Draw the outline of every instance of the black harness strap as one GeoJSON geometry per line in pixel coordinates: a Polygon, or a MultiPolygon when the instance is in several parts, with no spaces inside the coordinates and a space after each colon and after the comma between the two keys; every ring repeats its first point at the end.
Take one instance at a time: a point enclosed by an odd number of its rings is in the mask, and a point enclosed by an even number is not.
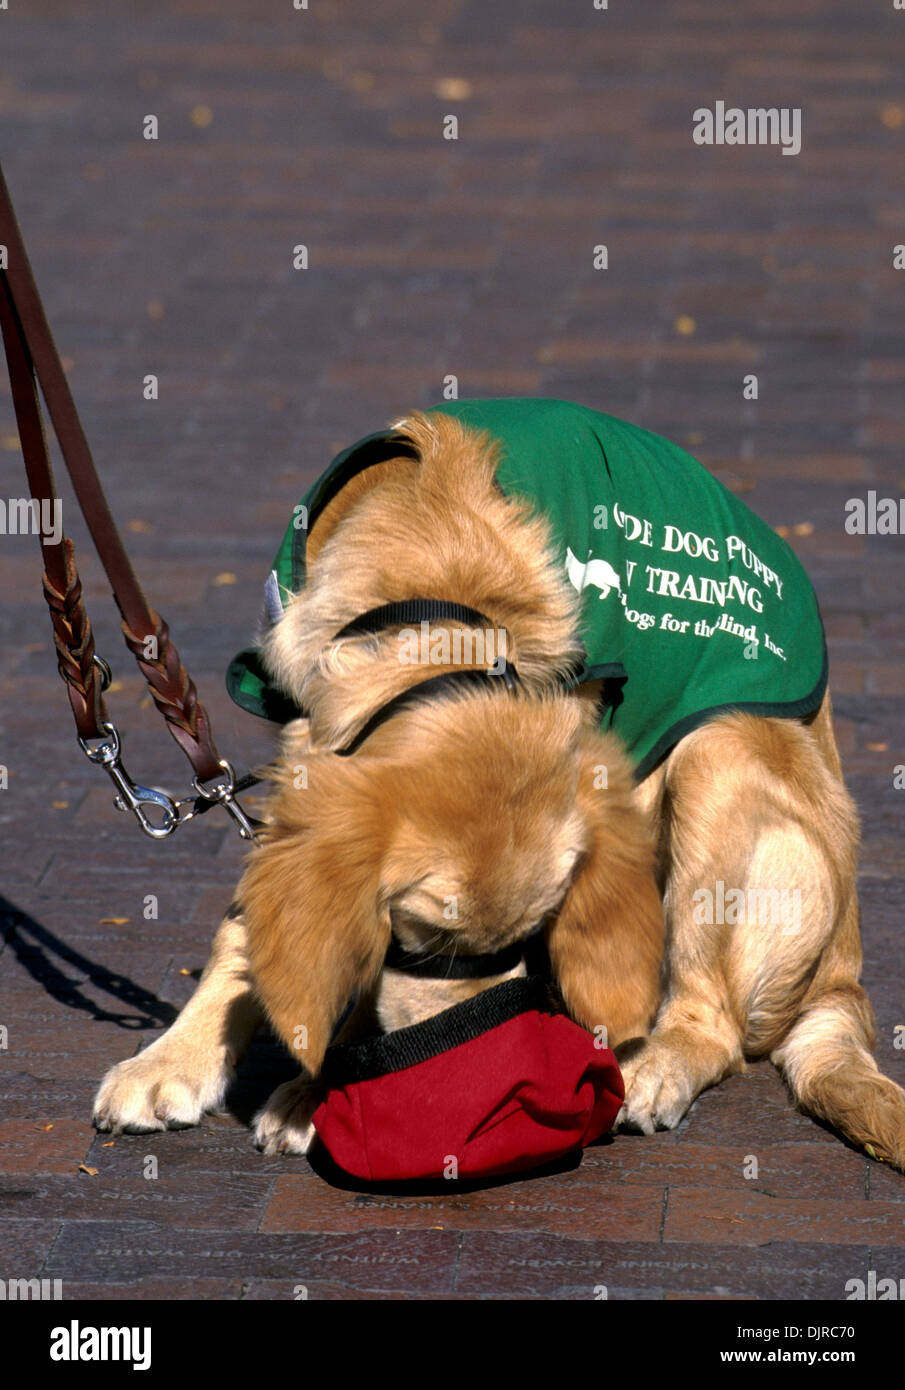
{"type": "MultiPolygon", "coordinates": [[[[381,725],[402,709],[416,702],[446,694],[462,685],[487,686],[500,679],[510,694],[519,686],[519,678],[515,667],[503,657],[501,665],[442,673],[418,683],[395,696],[371,716],[365,724],[344,748],[333,750],[338,756],[350,756],[381,725]]],[[[422,622],[453,621],[470,624],[474,627],[485,628],[496,626],[487,616],[469,606],[441,599],[421,597],[411,598],[378,606],[358,616],[334,635],[334,641],[353,636],[370,635],[395,627],[400,627],[422,622]]]]}
{"type": "Polygon", "coordinates": [[[485,669],[472,669],[443,673],[412,686],[390,700],[372,716],[344,748],[332,750],[339,756],[350,756],[379,727],[406,706],[452,692],[458,687],[467,685],[490,687],[501,684],[511,693],[519,683],[518,673],[506,660],[499,675],[485,669]]]}
{"type": "Polygon", "coordinates": [[[385,604],[372,609],[358,616],[333,637],[334,641],[350,636],[371,634],[396,626],[405,626],[444,619],[468,623],[476,627],[490,627],[494,626],[486,616],[469,606],[441,599],[415,597],[404,600],[385,604]]]}

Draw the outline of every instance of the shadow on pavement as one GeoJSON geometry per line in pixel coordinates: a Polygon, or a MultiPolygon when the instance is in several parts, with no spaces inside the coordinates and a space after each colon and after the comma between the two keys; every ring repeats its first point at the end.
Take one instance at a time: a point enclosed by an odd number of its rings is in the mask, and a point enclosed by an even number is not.
{"type": "Polygon", "coordinates": [[[133,1030],[169,1025],[177,1016],[178,1010],[124,976],[111,971],[82,954],[4,897],[0,896],[0,931],[5,942],[35,981],[54,999],[70,1008],[90,1014],[97,1021],[111,1022],[124,1029],[133,1030]],[[114,1012],[100,1006],[83,992],[78,983],[70,979],[50,957],[88,974],[90,981],[136,1013],[114,1012]]]}

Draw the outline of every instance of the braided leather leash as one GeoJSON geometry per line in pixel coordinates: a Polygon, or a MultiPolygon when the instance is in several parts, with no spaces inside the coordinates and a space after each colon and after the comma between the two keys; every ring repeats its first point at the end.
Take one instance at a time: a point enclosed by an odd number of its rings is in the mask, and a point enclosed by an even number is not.
{"type": "Polygon", "coordinates": [[[246,839],[254,839],[255,824],[236,801],[236,793],[258,780],[249,776],[238,780],[230,763],[219,756],[205,709],[170,637],[167,623],[148,604],[128,558],[105,497],[46,318],[0,166],[0,318],[15,412],[31,495],[30,504],[41,518],[53,515],[57,498],[38,397],[39,385],[78,500],[119,609],[125,642],[136,660],[170,732],[193,766],[193,795],[179,799],[132,781],[122,764],[120,734],[108,716],[102,694],[111,681],[110,667],[96,654],[71,540],[38,526],[44,566],[44,594],[49,607],[60,675],[65,683],[81,746],[88,759],[104,768],[117,788],[116,805],[135,814],[143,830],[153,838],[164,838],[189,819],[221,803],[246,839]]]}

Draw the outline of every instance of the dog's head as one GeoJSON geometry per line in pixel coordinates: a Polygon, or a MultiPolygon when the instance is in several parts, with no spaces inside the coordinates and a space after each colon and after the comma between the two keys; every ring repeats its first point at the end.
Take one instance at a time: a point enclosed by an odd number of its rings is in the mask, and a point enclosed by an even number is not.
{"type": "Polygon", "coordinates": [[[645,1029],[656,1002],[650,984],[661,947],[662,923],[646,829],[631,804],[629,768],[615,740],[596,731],[588,703],[567,695],[508,694],[502,690],[463,692],[406,709],[376,731],[351,759],[311,749],[303,721],[287,730],[281,760],[272,773],[276,786],[262,843],[252,855],[239,889],[257,989],[275,1029],[310,1073],[317,1073],[334,1026],[352,996],[370,996],[384,1027],[396,1028],[428,1016],[496,981],[402,979],[383,965],[392,934],[406,949],[443,956],[489,954],[544,928],[555,977],[571,1015],[588,1027],[606,1026],[611,1043],[645,1029]]]}
{"type": "MultiPolygon", "coordinates": [[[[404,948],[445,956],[493,954],[544,925],[552,966],[567,1006],[580,1023],[605,1026],[612,1042],[645,1030],[655,1007],[663,921],[646,828],[632,804],[630,770],[615,738],[599,734],[593,687],[567,695],[563,683],[577,656],[578,597],[558,565],[547,522],[518,498],[504,497],[494,484],[498,448],[490,438],[451,419],[414,413],[404,422],[410,453],[367,468],[346,483],[318,515],[306,543],[306,582],[262,644],[263,661],[277,685],[311,715],[286,731],[263,845],[254,851],[240,888],[258,993],[277,1031],[311,1072],[317,1073],[336,1021],[356,994],[387,1029],[416,1022],[494,983],[495,979],[420,980],[383,967],[392,934],[404,948]],[[511,695],[497,679],[398,709],[347,758],[339,754],[373,717],[416,683],[395,631],[344,637],[344,625],[380,605],[421,594],[455,600],[501,625],[522,686],[511,695]]],[[[430,676],[457,669],[455,661],[430,656],[430,676]]]]}

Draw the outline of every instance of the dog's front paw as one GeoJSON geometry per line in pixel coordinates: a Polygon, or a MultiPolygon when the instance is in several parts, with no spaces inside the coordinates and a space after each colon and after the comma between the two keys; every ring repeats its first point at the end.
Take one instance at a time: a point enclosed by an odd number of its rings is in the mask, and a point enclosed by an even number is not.
{"type": "Polygon", "coordinates": [[[209,1054],[193,1054],[170,1041],[164,1036],[139,1055],[116,1065],[104,1077],[94,1102],[94,1122],[98,1129],[129,1133],[141,1133],[197,1125],[205,1113],[221,1103],[232,1074],[223,1048],[209,1054]]]}
{"type": "Polygon", "coordinates": [[[686,1075],[681,1058],[654,1040],[647,1043],[634,1057],[621,1065],[625,1087],[625,1100],[614,1125],[614,1130],[629,1130],[650,1135],[657,1130],[672,1129],[678,1125],[694,1099],[693,1084],[686,1075]]]}
{"type": "Polygon", "coordinates": [[[266,1155],[287,1154],[306,1154],[316,1133],[311,1120],[322,1098],[322,1090],[304,1076],[280,1085],[270,1096],[266,1104],[255,1118],[255,1143],[266,1155]]]}

